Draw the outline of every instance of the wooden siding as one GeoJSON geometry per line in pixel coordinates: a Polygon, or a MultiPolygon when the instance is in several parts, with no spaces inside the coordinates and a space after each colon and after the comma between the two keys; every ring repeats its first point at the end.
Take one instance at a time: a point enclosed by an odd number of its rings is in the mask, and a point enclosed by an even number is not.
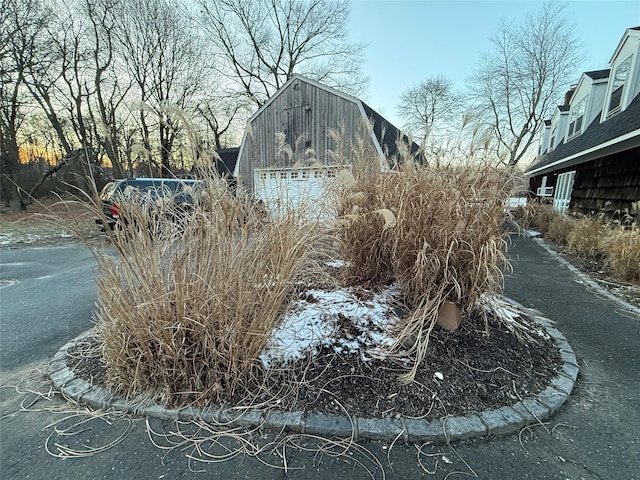
{"type": "MultiPolygon", "coordinates": [[[[607,156],[582,164],[562,169],[547,174],[547,187],[554,187],[554,194],[558,175],[571,171],[576,171],[569,210],[571,212],[586,214],[606,213],[610,214],[627,209],[636,216],[640,213],[632,210],[632,203],[640,201],[640,147],[613,155],[607,156]]],[[[532,196],[540,186],[544,175],[538,175],[530,179],[530,192],[532,196]]]]}
{"type": "Polygon", "coordinates": [[[625,207],[631,210],[631,204],[640,200],[640,148],[635,148],[630,150],[598,159],[575,167],[576,173],[570,206],[571,210],[582,213],[603,212],[611,213],[617,210],[624,211],[625,207]]]}
{"type": "MultiPolygon", "coordinates": [[[[330,129],[338,129],[342,123],[344,127],[344,137],[347,139],[343,154],[347,153],[357,134],[362,131],[364,119],[357,103],[306,82],[298,78],[273,98],[261,112],[252,120],[245,137],[238,168],[239,180],[250,192],[253,187],[253,173],[255,168],[283,168],[314,163],[328,165],[336,163],[328,153],[337,147],[329,135],[330,129]],[[286,143],[293,149],[293,155],[290,159],[282,153],[278,154],[277,134],[284,134],[286,143]],[[305,153],[309,147],[316,153],[311,157],[305,153]]],[[[370,147],[374,149],[373,141],[369,138],[370,147]]]]}

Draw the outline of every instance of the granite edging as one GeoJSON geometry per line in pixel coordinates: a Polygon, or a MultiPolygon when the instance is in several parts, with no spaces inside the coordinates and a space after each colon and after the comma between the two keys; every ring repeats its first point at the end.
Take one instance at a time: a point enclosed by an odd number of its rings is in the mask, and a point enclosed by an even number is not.
{"type": "Polygon", "coordinates": [[[461,416],[449,416],[434,420],[401,417],[385,418],[365,418],[354,416],[288,411],[245,409],[241,410],[231,407],[210,407],[201,409],[190,407],[173,409],[160,405],[127,400],[76,376],[66,363],[67,350],[92,335],[94,330],[88,330],[61,347],[50,362],[49,376],[54,386],[66,397],[96,409],[109,410],[161,419],[186,421],[194,419],[227,427],[264,428],[275,431],[284,431],[330,437],[415,442],[449,443],[453,441],[513,433],[528,425],[542,422],[559,410],[571,394],[578,376],[579,368],[575,353],[562,333],[552,326],[549,320],[509,299],[505,300],[530,314],[553,340],[561,353],[562,365],[547,387],[536,395],[522,400],[512,405],[461,416]]]}

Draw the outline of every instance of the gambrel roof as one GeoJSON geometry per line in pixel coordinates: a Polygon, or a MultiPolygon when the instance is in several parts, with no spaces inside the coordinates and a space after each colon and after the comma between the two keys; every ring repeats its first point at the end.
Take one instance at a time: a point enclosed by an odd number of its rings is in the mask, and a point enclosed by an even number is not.
{"type": "MultiPolygon", "coordinates": [[[[259,108],[249,119],[247,123],[251,124],[277,100],[279,96],[284,94],[288,90],[289,86],[298,81],[306,83],[314,87],[341,98],[355,105],[361,115],[366,121],[371,122],[372,132],[372,139],[378,154],[382,162],[384,158],[390,159],[399,153],[398,142],[400,140],[408,143],[409,139],[406,135],[402,134],[401,130],[394,125],[360,99],[345,93],[299,74],[295,74],[280,87],[278,91],[273,94],[268,101],[259,108]]],[[[236,165],[234,173],[237,176],[243,156],[246,136],[245,132],[238,157],[239,161],[236,165]]],[[[415,142],[411,142],[411,153],[416,154],[419,152],[420,148],[415,142]]]]}
{"type": "MultiPolygon", "coordinates": [[[[397,140],[401,138],[405,142],[409,143],[409,138],[396,127],[365,103],[360,101],[366,113],[367,118],[373,121],[373,126],[374,134],[378,140],[378,141],[387,151],[388,157],[394,157],[399,153],[398,150],[397,140]]],[[[419,146],[414,142],[411,143],[411,152],[416,155],[419,151],[419,146]]]]}

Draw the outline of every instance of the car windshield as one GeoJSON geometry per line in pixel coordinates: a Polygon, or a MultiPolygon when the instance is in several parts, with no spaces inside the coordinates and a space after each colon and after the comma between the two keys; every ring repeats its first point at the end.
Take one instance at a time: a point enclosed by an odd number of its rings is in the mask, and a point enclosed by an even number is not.
{"type": "Polygon", "coordinates": [[[192,188],[198,181],[192,180],[177,180],[149,179],[139,180],[138,179],[120,183],[119,193],[127,197],[135,192],[139,192],[154,199],[161,197],[174,196],[177,192],[176,201],[180,202],[189,201],[192,188]]]}

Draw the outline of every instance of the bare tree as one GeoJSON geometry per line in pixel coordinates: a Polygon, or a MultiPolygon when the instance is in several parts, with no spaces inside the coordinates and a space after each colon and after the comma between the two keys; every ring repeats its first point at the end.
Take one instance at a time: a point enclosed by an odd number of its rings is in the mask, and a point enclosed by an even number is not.
{"type": "Polygon", "coordinates": [[[117,179],[124,176],[121,147],[123,142],[124,119],[128,117],[123,107],[128,93],[132,87],[132,81],[124,71],[118,69],[115,59],[115,27],[117,20],[117,7],[120,0],[82,0],[82,12],[90,23],[85,32],[86,41],[89,52],[87,61],[91,77],[86,80],[87,93],[90,97],[87,107],[95,138],[107,155],[113,168],[113,174],[117,179]]]}
{"type": "Polygon", "coordinates": [[[180,131],[186,124],[184,115],[192,113],[195,107],[194,101],[201,88],[205,75],[204,50],[199,39],[188,25],[188,19],[181,15],[179,8],[168,0],[142,0],[134,2],[122,2],[117,33],[118,44],[120,53],[135,84],[139,98],[139,118],[143,147],[150,153],[152,149],[151,131],[156,128],[163,176],[172,175],[170,162],[173,145],[180,131]]]}
{"type": "Polygon", "coordinates": [[[212,138],[214,148],[219,149],[223,148],[224,139],[231,133],[239,118],[247,119],[249,107],[246,97],[239,98],[237,94],[227,93],[219,96],[213,95],[203,98],[197,106],[197,110],[204,121],[208,131],[208,136],[212,138]]]}
{"type": "Polygon", "coordinates": [[[549,2],[534,14],[528,15],[523,23],[502,22],[498,32],[492,39],[494,50],[483,57],[471,79],[470,90],[477,111],[482,112],[485,125],[497,139],[496,154],[511,166],[516,165],[524,156],[536,137],[544,119],[548,116],[575,74],[581,58],[578,53],[578,44],[568,19],[564,14],[562,5],[549,2]]]}
{"type": "Polygon", "coordinates": [[[434,131],[444,128],[461,113],[462,97],[454,91],[452,81],[442,76],[428,78],[413,87],[408,88],[401,94],[398,112],[404,123],[404,128],[416,138],[421,138],[424,144],[434,131]]]}
{"type": "Polygon", "coordinates": [[[225,61],[221,69],[232,73],[240,88],[259,107],[296,72],[354,94],[362,93],[368,83],[361,70],[364,45],[349,42],[347,26],[350,9],[348,0],[198,0],[201,12],[196,17],[225,61]]]}
{"type": "Polygon", "coordinates": [[[17,170],[20,163],[19,146],[19,130],[25,118],[25,112],[29,106],[31,99],[28,94],[27,76],[32,72],[41,68],[42,58],[40,54],[42,45],[42,37],[46,29],[48,12],[39,0],[2,0],[0,7],[0,146],[1,167],[0,194],[7,206],[14,196],[17,170]]]}

